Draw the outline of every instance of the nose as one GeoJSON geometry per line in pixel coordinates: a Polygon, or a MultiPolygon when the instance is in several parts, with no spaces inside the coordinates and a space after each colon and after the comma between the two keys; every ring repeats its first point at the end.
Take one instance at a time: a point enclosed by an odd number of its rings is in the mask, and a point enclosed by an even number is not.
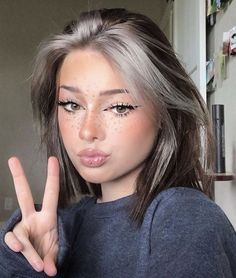
{"type": "Polygon", "coordinates": [[[79,134],[80,139],[90,142],[92,142],[95,140],[99,140],[101,141],[105,139],[105,133],[102,124],[101,118],[97,115],[96,115],[92,112],[87,112],[82,121],[82,123],[80,127],[79,134]]]}

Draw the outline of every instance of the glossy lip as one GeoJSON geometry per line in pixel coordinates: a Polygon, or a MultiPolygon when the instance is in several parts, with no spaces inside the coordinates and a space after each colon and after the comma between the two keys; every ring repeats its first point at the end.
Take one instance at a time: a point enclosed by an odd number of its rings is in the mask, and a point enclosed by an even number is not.
{"type": "Polygon", "coordinates": [[[109,158],[110,155],[107,154],[99,150],[91,149],[85,149],[81,151],[78,154],[80,158],[81,164],[87,167],[94,168],[102,166],[109,158]]]}

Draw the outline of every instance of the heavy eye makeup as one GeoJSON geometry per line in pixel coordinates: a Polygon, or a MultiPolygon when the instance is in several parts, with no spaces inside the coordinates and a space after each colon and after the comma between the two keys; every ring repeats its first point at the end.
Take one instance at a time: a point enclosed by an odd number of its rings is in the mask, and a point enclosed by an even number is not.
{"type": "Polygon", "coordinates": [[[132,105],[128,103],[118,102],[114,104],[112,104],[107,108],[102,111],[109,111],[113,112],[115,116],[120,117],[127,116],[132,112],[140,106],[138,105],[132,105]]]}
{"type": "MultiPolygon", "coordinates": [[[[139,105],[133,105],[129,103],[123,102],[118,102],[110,104],[107,108],[103,108],[102,111],[109,112],[113,113],[115,117],[122,117],[127,116],[141,106],[139,105]]],[[[76,112],[81,110],[85,110],[85,108],[77,102],[73,100],[67,99],[69,100],[59,100],[58,102],[58,106],[61,106],[66,112],[71,113],[76,113],[76,112]]]]}
{"type": "Polygon", "coordinates": [[[75,113],[75,112],[80,110],[84,110],[83,106],[72,100],[68,100],[70,99],[66,100],[59,100],[58,102],[58,106],[61,106],[66,112],[71,113],[75,113]]]}

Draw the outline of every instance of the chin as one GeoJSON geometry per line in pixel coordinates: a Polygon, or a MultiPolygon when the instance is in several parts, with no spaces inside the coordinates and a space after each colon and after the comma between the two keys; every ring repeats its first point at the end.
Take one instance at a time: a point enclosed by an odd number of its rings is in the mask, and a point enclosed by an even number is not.
{"type": "Polygon", "coordinates": [[[91,183],[100,184],[101,184],[109,180],[109,179],[104,177],[104,173],[103,175],[99,174],[99,175],[94,173],[92,174],[91,174],[80,172],[81,177],[87,182],[91,183]]]}
{"type": "Polygon", "coordinates": [[[77,164],[75,168],[83,179],[88,182],[92,183],[96,183],[100,184],[108,181],[113,180],[116,175],[115,169],[111,167],[106,163],[104,163],[106,164],[99,167],[87,167],[81,164],[77,164]]]}

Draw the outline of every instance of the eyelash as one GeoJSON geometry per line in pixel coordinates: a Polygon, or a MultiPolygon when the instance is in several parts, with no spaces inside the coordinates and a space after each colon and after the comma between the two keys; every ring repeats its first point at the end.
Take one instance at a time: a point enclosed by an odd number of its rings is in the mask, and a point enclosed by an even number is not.
{"type": "Polygon", "coordinates": [[[69,113],[74,113],[76,110],[76,108],[80,108],[78,109],[79,111],[82,107],[82,106],[78,104],[71,100],[67,100],[63,101],[58,101],[58,106],[62,106],[65,111],[69,113]],[[67,108],[65,108],[69,105],[73,106],[75,107],[70,110],[67,108]]]}
{"type": "MultiPolygon", "coordinates": [[[[118,103],[110,105],[109,107],[103,110],[104,111],[109,111],[117,109],[121,109],[129,110],[122,113],[117,112],[113,112],[116,117],[121,117],[128,116],[128,114],[129,114],[137,108],[140,106],[136,105],[132,105],[128,103],[126,103],[120,102],[122,103],[118,103]]],[[[65,101],[58,101],[58,106],[62,106],[66,112],[71,113],[75,113],[77,109],[80,110],[81,110],[82,106],[78,104],[71,100],[67,100],[65,101]],[[65,108],[69,105],[73,106],[75,107],[71,109],[65,108]]]]}
{"type": "Polygon", "coordinates": [[[117,104],[112,104],[112,105],[103,111],[105,111],[114,110],[119,108],[120,109],[127,109],[129,110],[123,113],[115,112],[114,113],[117,118],[118,117],[122,117],[127,116],[133,111],[140,106],[136,105],[132,105],[127,103],[115,103],[117,104]]]}

